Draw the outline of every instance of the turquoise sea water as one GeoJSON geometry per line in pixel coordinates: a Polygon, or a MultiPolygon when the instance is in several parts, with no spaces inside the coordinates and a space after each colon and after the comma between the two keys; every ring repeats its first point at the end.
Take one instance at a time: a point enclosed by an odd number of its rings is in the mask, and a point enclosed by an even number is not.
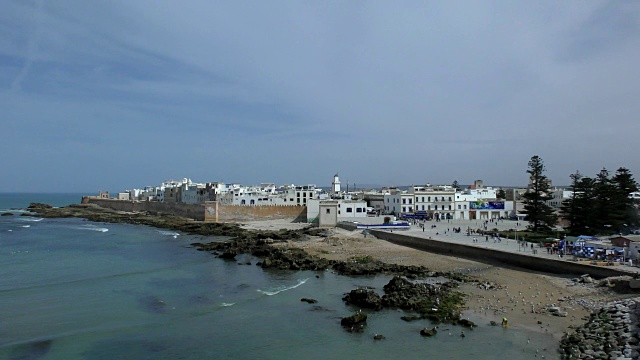
{"type": "Polygon", "coordinates": [[[0,212],[10,211],[16,214],[0,218],[0,359],[395,359],[422,359],[426,358],[477,359],[534,358],[536,349],[549,348],[545,358],[555,358],[555,344],[550,337],[528,331],[489,326],[486,319],[470,318],[481,326],[460,338],[462,328],[444,325],[434,339],[419,336],[420,328],[434,326],[427,321],[407,323],[399,319],[404,313],[395,309],[369,313],[369,321],[363,334],[346,333],[340,326],[340,319],[356,310],[343,304],[342,295],[359,286],[372,286],[380,294],[389,277],[344,277],[326,272],[264,271],[254,264],[260,259],[249,256],[240,257],[237,261],[225,261],[190,247],[189,243],[223,240],[223,238],[193,236],[142,226],[94,223],[78,219],[43,219],[19,216],[19,211],[8,209],[25,208],[32,200],[59,206],[80,202],[80,194],[0,194],[0,212]],[[317,305],[299,301],[304,297],[318,299],[317,305]],[[386,340],[373,341],[374,333],[385,334],[386,340]]]}

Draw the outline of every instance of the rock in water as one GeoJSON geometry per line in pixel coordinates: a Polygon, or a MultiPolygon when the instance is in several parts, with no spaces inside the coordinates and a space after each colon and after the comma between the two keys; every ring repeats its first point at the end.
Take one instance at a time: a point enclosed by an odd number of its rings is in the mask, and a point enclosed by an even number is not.
{"type": "Polygon", "coordinates": [[[434,328],[430,329],[426,328],[423,328],[420,332],[421,335],[424,336],[431,337],[437,334],[437,330],[434,328]]]}
{"type": "Polygon", "coordinates": [[[366,323],[367,318],[366,314],[359,311],[350,316],[342,318],[341,321],[341,325],[344,327],[350,327],[361,324],[366,323]]]}
{"type": "Polygon", "coordinates": [[[381,297],[373,291],[360,288],[351,291],[342,298],[346,303],[369,309],[380,310],[383,308],[382,304],[381,297]]]}

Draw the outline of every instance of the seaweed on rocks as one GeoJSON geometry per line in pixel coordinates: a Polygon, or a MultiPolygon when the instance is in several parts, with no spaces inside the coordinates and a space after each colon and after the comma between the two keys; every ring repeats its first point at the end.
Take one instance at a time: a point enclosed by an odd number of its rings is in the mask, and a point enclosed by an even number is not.
{"type": "Polygon", "coordinates": [[[401,320],[410,321],[428,319],[436,323],[447,322],[471,328],[477,326],[472,322],[465,319],[460,319],[460,312],[464,303],[462,294],[454,290],[456,284],[450,281],[442,283],[413,282],[403,277],[394,276],[383,288],[385,294],[381,297],[372,290],[360,288],[353,290],[345,295],[343,299],[346,303],[368,309],[379,310],[386,308],[397,308],[407,311],[413,311],[419,314],[414,316],[403,316],[401,320]]]}
{"type": "Polygon", "coordinates": [[[460,310],[463,304],[463,294],[453,290],[459,282],[476,281],[467,275],[453,272],[434,272],[423,266],[388,264],[370,257],[355,257],[345,261],[330,260],[309,254],[304,250],[294,247],[273,246],[290,241],[302,241],[309,236],[320,236],[327,235],[325,229],[309,228],[298,230],[249,230],[241,228],[238,224],[200,222],[172,215],[160,214],[122,212],[104,208],[91,204],[77,204],[59,208],[34,203],[29,206],[30,211],[40,217],[76,217],[98,222],[138,224],[173,230],[195,235],[229,236],[230,240],[205,243],[197,242],[190,244],[200,251],[207,251],[225,259],[232,259],[241,254],[250,254],[263,259],[255,264],[265,269],[300,270],[322,271],[332,270],[341,275],[353,276],[385,274],[396,276],[384,287],[385,295],[379,298],[379,305],[374,295],[365,290],[365,298],[370,297],[367,301],[360,303],[355,294],[346,301],[350,303],[375,309],[393,307],[417,312],[420,316],[438,322],[457,322],[460,317],[460,310]],[[449,281],[437,284],[423,283],[414,283],[409,280],[424,279],[430,277],[446,277],[449,281]]]}

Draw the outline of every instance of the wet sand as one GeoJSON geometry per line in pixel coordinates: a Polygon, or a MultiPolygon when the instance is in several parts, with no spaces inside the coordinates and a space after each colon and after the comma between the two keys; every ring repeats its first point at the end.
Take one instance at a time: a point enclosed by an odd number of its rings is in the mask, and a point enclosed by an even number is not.
{"type": "MultiPolygon", "coordinates": [[[[370,235],[366,237],[359,232],[337,228],[328,230],[330,237],[310,237],[302,241],[289,241],[286,246],[302,248],[310,254],[329,259],[344,260],[357,256],[370,256],[383,262],[407,265],[422,265],[434,271],[454,271],[470,274],[477,278],[480,282],[463,284],[459,290],[467,295],[465,313],[473,313],[486,319],[500,324],[504,316],[508,319],[510,328],[525,328],[545,333],[550,333],[558,340],[574,326],[579,326],[585,322],[584,318],[594,309],[608,302],[626,297],[593,284],[577,284],[572,278],[488,264],[461,258],[434,254],[397,245],[375,238],[370,235]],[[550,306],[558,306],[562,312],[568,313],[566,317],[555,316],[546,310],[550,306]]],[[[270,229],[303,227],[307,224],[295,224],[281,220],[246,223],[243,227],[254,229],[270,229]]]]}

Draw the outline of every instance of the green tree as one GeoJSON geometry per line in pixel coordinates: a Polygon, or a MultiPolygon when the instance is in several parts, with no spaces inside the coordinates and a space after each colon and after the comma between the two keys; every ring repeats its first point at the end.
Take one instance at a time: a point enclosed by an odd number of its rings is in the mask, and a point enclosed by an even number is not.
{"type": "Polygon", "coordinates": [[[631,193],[638,191],[638,184],[634,179],[632,175],[628,169],[621,167],[616,172],[611,181],[614,187],[612,194],[612,202],[617,211],[614,214],[614,219],[611,221],[616,230],[622,232],[625,228],[638,225],[640,223],[638,213],[633,200],[630,196],[631,193]]]}
{"type": "Polygon", "coordinates": [[[571,197],[563,201],[561,206],[560,215],[564,219],[568,222],[567,230],[573,234],[576,228],[579,215],[580,216],[577,205],[577,199],[579,194],[577,191],[578,185],[582,178],[582,176],[578,170],[576,173],[570,175],[571,181],[571,197]]]}
{"type": "Polygon", "coordinates": [[[620,167],[612,178],[604,167],[594,178],[584,177],[579,172],[571,175],[573,194],[571,198],[564,201],[561,212],[562,216],[569,222],[567,229],[570,233],[577,235],[608,234],[620,232],[626,232],[629,228],[639,225],[640,221],[637,209],[629,194],[638,190],[638,185],[628,169],[620,167]]]}
{"type": "Polygon", "coordinates": [[[569,223],[567,230],[574,235],[591,235],[598,231],[594,224],[595,216],[593,210],[593,206],[596,194],[595,193],[596,181],[592,178],[584,176],[578,172],[574,174],[570,175],[572,182],[571,188],[572,194],[570,198],[563,201],[561,210],[561,214],[569,223]]]}
{"type": "Polygon", "coordinates": [[[459,184],[457,180],[454,180],[451,186],[452,186],[452,188],[456,190],[460,189],[460,188],[459,184]]]}
{"type": "Polygon", "coordinates": [[[592,226],[600,232],[603,233],[610,233],[617,225],[613,223],[613,219],[617,219],[621,216],[614,203],[614,199],[616,191],[615,187],[611,180],[607,169],[603,168],[596,176],[595,180],[593,206],[592,211],[594,215],[592,219],[592,226]]]}
{"type": "Polygon", "coordinates": [[[506,194],[504,190],[503,189],[499,189],[496,193],[497,200],[498,199],[506,199],[506,194]]]}
{"type": "Polygon", "coordinates": [[[528,190],[523,196],[524,209],[527,215],[526,219],[529,223],[528,228],[534,232],[546,232],[551,230],[555,225],[557,221],[557,217],[553,209],[546,202],[552,199],[550,192],[550,184],[549,180],[544,174],[545,169],[543,161],[539,156],[534,155],[528,163],[529,167],[527,171],[530,177],[530,181],[528,190]]]}

